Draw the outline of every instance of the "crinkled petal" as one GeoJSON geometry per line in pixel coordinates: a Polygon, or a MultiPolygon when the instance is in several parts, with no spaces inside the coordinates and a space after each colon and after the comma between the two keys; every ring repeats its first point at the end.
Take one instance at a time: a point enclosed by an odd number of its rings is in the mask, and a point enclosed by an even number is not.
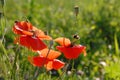
{"type": "Polygon", "coordinates": [[[57,59],[54,59],[53,62],[53,69],[57,70],[60,69],[64,67],[65,63],[57,59]]]}
{"type": "Polygon", "coordinates": [[[32,24],[26,21],[22,21],[20,22],[15,22],[14,26],[13,27],[13,31],[15,34],[26,35],[33,35],[33,33],[29,31],[32,31],[33,26],[32,25],[32,24]]]}
{"type": "Polygon", "coordinates": [[[37,37],[34,37],[25,35],[21,35],[19,41],[20,44],[26,47],[35,51],[37,51],[47,48],[47,47],[43,41],[37,37]]]}
{"type": "Polygon", "coordinates": [[[52,59],[54,59],[58,57],[61,55],[61,53],[57,51],[51,50],[49,51],[49,49],[47,48],[40,51],[42,56],[46,57],[47,56],[48,59],[52,60],[52,59]],[[48,53],[48,51],[50,52],[48,53]],[[47,54],[48,54],[48,55],[47,54]]]}
{"type": "Polygon", "coordinates": [[[47,40],[52,40],[52,38],[44,33],[42,30],[38,29],[35,27],[33,27],[33,31],[35,32],[35,35],[42,39],[47,40]]]}
{"type": "Polygon", "coordinates": [[[28,56],[28,61],[33,65],[38,67],[42,67],[44,64],[48,63],[48,59],[41,56],[36,56],[34,57],[28,56]]]}
{"type": "Polygon", "coordinates": [[[59,43],[62,47],[63,46],[67,47],[71,45],[71,41],[67,38],[61,37],[60,38],[56,38],[54,41],[59,43]]]}
{"type": "Polygon", "coordinates": [[[53,61],[49,61],[48,63],[43,66],[48,70],[48,71],[53,69],[53,61]]]}
{"type": "Polygon", "coordinates": [[[78,45],[71,47],[57,46],[57,49],[63,53],[67,59],[73,59],[78,58],[78,57],[80,54],[85,52],[85,48],[87,47],[81,45],[78,45]]]}
{"type": "Polygon", "coordinates": [[[52,70],[52,69],[56,70],[60,69],[64,67],[65,63],[57,59],[55,59],[53,60],[48,62],[45,66],[47,70],[52,70]]]}

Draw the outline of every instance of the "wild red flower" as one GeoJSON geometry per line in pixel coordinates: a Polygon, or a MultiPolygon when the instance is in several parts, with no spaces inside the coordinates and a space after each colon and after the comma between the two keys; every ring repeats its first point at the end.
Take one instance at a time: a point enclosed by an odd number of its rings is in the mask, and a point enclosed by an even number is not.
{"type": "Polygon", "coordinates": [[[33,50],[33,51],[37,51],[47,48],[47,46],[45,44],[40,38],[32,36],[24,35],[22,35],[18,37],[15,41],[21,45],[33,50]]]}
{"type": "Polygon", "coordinates": [[[41,39],[51,40],[52,38],[44,33],[42,30],[38,29],[35,27],[30,23],[26,21],[19,21],[21,22],[16,21],[13,27],[13,32],[16,34],[23,35],[36,36],[41,39]]]}
{"type": "Polygon", "coordinates": [[[44,67],[48,70],[54,69],[57,70],[63,67],[65,63],[57,59],[56,58],[61,55],[60,54],[58,51],[50,50],[49,54],[48,51],[48,49],[44,49],[40,51],[39,56],[32,57],[28,57],[28,60],[31,61],[29,62],[35,66],[40,67],[42,67],[44,64],[44,67]],[[47,54],[48,54],[48,55],[47,56],[47,54]]]}
{"type": "Polygon", "coordinates": [[[73,59],[78,58],[78,57],[81,53],[85,53],[83,54],[86,55],[86,50],[85,52],[86,47],[81,45],[73,45],[68,38],[58,38],[54,40],[59,43],[61,46],[57,46],[56,48],[60,51],[63,52],[63,53],[67,59],[73,59]]]}

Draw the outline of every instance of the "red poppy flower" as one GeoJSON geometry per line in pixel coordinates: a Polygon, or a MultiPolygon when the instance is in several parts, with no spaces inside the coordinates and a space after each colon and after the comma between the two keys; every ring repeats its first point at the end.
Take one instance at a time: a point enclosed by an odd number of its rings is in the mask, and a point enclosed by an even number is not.
{"type": "MultiPolygon", "coordinates": [[[[86,50],[85,52],[86,47],[81,45],[74,45],[70,44],[70,42],[71,41],[67,40],[70,41],[65,43],[64,41],[64,44],[68,43],[67,44],[69,45],[67,46],[65,45],[55,47],[60,51],[63,52],[63,53],[67,59],[74,59],[78,57],[81,53],[85,53],[83,54],[86,55],[86,50]]],[[[61,40],[56,40],[56,42],[61,43],[63,43],[64,40],[65,39],[67,38],[56,38],[61,40]]]]}
{"type": "Polygon", "coordinates": [[[50,36],[46,35],[45,34],[42,30],[40,30],[35,27],[30,23],[26,21],[22,21],[20,22],[16,21],[14,26],[13,27],[13,32],[16,34],[23,35],[36,36],[41,39],[51,40],[52,38],[50,36]]]}
{"type": "Polygon", "coordinates": [[[45,48],[47,48],[47,47],[43,41],[37,37],[25,35],[23,35],[19,36],[16,40],[16,42],[17,42],[23,46],[24,46],[28,48],[34,50],[32,51],[37,51],[41,50],[45,48]]]}
{"type": "Polygon", "coordinates": [[[44,67],[48,70],[54,69],[57,70],[63,67],[65,63],[61,61],[56,59],[50,60],[49,59],[42,56],[39,56],[31,57],[29,55],[28,59],[32,65],[39,67],[42,67],[44,64],[44,67]]]}
{"type": "Polygon", "coordinates": [[[61,53],[57,51],[51,50],[49,51],[49,49],[46,48],[46,49],[41,50],[40,52],[41,54],[40,54],[41,56],[46,57],[47,56],[48,59],[50,60],[56,59],[58,57],[61,55],[61,53]],[[48,51],[49,51],[49,54],[48,51]],[[48,54],[48,55],[47,55],[48,54]]]}
{"type": "Polygon", "coordinates": [[[44,49],[40,51],[39,56],[35,56],[35,57],[28,57],[28,59],[32,65],[33,64],[34,66],[42,67],[44,65],[44,67],[46,67],[47,70],[51,70],[51,69],[54,69],[57,70],[63,67],[65,63],[59,60],[55,59],[59,56],[60,56],[61,53],[59,53],[58,51],[50,50],[50,52],[48,53],[49,49],[46,48],[46,49],[44,49]],[[47,55],[47,54],[49,54],[47,55]],[[43,63],[44,63],[44,64],[43,63]]]}
{"type": "Polygon", "coordinates": [[[63,67],[64,67],[65,63],[57,59],[55,59],[50,61],[45,65],[45,66],[47,70],[53,70],[51,69],[57,70],[63,67]]]}

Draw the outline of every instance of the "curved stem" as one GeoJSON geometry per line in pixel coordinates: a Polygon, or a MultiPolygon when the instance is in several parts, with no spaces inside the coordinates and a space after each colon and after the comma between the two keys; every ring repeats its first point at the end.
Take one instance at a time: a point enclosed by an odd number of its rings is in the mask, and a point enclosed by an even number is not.
{"type": "Polygon", "coordinates": [[[55,80],[59,80],[62,79],[63,74],[65,73],[66,73],[66,72],[71,60],[69,60],[64,69],[62,73],[61,75],[60,73],[60,76],[55,80]]]}
{"type": "MultiPolygon", "coordinates": [[[[40,71],[40,70],[39,66],[35,71],[35,73],[32,80],[36,80],[39,75],[40,71]]],[[[44,61],[43,61],[42,66],[43,68],[45,61],[46,63],[46,60],[50,51],[53,44],[52,40],[51,39],[49,49],[44,61]]],[[[47,72],[46,71],[46,73],[47,73],[47,72]]]]}

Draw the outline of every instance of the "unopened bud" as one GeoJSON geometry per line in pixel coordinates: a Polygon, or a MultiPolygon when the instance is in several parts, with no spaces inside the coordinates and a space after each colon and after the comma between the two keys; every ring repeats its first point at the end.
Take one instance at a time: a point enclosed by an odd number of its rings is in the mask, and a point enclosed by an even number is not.
{"type": "Polygon", "coordinates": [[[15,23],[18,23],[18,21],[15,21],[15,23]]]}
{"type": "Polygon", "coordinates": [[[74,8],[75,15],[77,16],[79,12],[79,8],[80,7],[76,6],[74,8]]]}
{"type": "Polygon", "coordinates": [[[0,0],[0,4],[1,4],[3,8],[4,5],[4,0],[0,0]]]}
{"type": "Polygon", "coordinates": [[[45,35],[48,35],[48,32],[46,31],[44,31],[45,35]]]}
{"type": "Polygon", "coordinates": [[[4,15],[3,12],[0,12],[0,17],[1,19],[4,15]]]}

